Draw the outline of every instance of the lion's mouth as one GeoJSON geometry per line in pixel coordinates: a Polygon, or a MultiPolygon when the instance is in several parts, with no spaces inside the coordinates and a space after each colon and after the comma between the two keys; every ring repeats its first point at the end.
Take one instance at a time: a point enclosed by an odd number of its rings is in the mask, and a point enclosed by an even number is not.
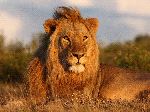
{"type": "Polygon", "coordinates": [[[69,68],[69,70],[70,72],[79,73],[83,72],[85,69],[85,65],[83,64],[78,63],[74,65],[71,65],[69,68]]]}

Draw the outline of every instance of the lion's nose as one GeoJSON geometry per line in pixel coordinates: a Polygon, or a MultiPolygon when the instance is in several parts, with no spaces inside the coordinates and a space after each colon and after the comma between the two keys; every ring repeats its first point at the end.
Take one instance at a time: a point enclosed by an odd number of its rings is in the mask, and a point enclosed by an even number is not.
{"type": "Polygon", "coordinates": [[[84,53],[72,53],[72,55],[78,59],[79,59],[84,56],[84,53]]]}

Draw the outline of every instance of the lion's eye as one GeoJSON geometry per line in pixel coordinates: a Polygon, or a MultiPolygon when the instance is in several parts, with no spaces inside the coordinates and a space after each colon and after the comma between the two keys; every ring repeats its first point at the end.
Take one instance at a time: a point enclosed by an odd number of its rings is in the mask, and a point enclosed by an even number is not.
{"type": "Polygon", "coordinates": [[[64,42],[69,44],[70,42],[70,40],[68,36],[64,36],[63,38],[62,36],[63,42],[64,42]]]}
{"type": "Polygon", "coordinates": [[[64,36],[63,39],[67,40],[68,42],[69,40],[68,36],[64,36]]]}
{"type": "Polygon", "coordinates": [[[88,36],[84,36],[83,39],[83,41],[86,41],[88,38],[88,36]]]}

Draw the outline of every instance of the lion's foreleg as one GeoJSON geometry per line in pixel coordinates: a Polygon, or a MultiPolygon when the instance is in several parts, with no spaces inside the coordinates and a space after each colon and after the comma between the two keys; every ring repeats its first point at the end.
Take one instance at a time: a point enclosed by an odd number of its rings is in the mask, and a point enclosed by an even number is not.
{"type": "Polygon", "coordinates": [[[31,102],[36,104],[39,103],[44,103],[46,100],[46,87],[43,77],[43,72],[44,68],[41,64],[39,59],[38,58],[34,58],[34,60],[32,60],[28,69],[29,85],[29,93],[31,100],[31,102]]]}

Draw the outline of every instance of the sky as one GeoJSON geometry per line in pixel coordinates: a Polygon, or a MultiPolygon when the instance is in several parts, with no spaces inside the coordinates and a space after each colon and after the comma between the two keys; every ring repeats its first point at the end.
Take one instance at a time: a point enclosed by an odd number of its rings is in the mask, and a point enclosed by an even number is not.
{"type": "Polygon", "coordinates": [[[106,43],[130,40],[132,40],[136,35],[141,34],[150,34],[150,0],[0,0],[0,33],[2,33],[5,37],[5,42],[8,43],[18,40],[20,40],[24,42],[24,43],[28,43],[31,39],[33,34],[37,33],[38,32],[44,32],[43,25],[44,21],[47,19],[52,17],[53,12],[56,7],[61,6],[69,6],[76,7],[80,10],[83,17],[88,18],[98,18],[100,23],[99,28],[97,35],[97,39],[102,42],[108,44],[106,43]]]}

